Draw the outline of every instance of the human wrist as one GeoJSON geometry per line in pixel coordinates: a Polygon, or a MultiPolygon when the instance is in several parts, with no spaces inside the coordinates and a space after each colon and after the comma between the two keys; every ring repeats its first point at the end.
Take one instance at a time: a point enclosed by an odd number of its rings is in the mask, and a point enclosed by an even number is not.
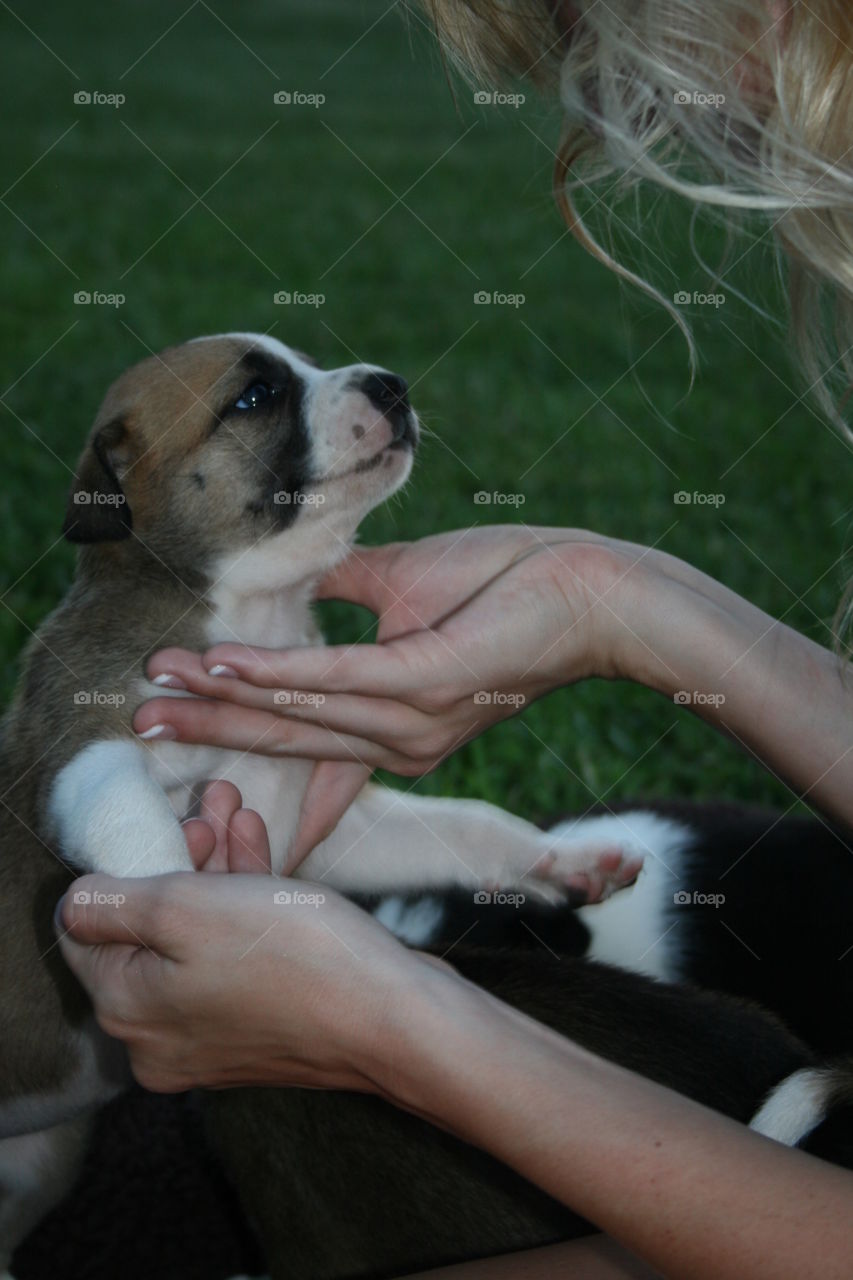
{"type": "Polygon", "coordinates": [[[471,982],[447,966],[419,956],[423,966],[416,986],[406,993],[374,1046],[371,1074],[375,1091],[389,1102],[465,1140],[490,1149],[485,1132],[497,1113],[523,1117],[527,1104],[525,1081],[533,1070],[552,1059],[555,1052],[587,1066],[593,1060],[589,1054],[471,982]]]}
{"type": "Polygon", "coordinates": [[[743,651],[767,617],[732,592],[687,563],[653,550],[627,562],[608,597],[610,629],[607,647],[612,678],[630,680],[672,699],[686,689],[705,690],[713,673],[722,673],[743,651]]]}
{"type": "Polygon", "coordinates": [[[622,600],[621,580],[630,569],[633,560],[609,539],[597,539],[592,535],[559,537],[560,531],[555,531],[555,536],[543,544],[542,567],[547,574],[554,601],[559,611],[557,639],[548,651],[549,663],[554,673],[553,687],[589,678],[622,678],[618,669],[621,620],[626,605],[622,600]]]}
{"type": "Polygon", "coordinates": [[[388,1102],[438,1123],[445,1123],[447,1118],[436,1092],[439,1060],[442,1065],[441,1074],[458,1059],[467,1035],[481,1013],[481,1003],[491,1000],[487,993],[472,985],[449,966],[417,953],[409,953],[415,964],[402,982],[396,982],[383,1006],[382,1015],[362,1044],[360,1067],[376,1092],[388,1102]]]}

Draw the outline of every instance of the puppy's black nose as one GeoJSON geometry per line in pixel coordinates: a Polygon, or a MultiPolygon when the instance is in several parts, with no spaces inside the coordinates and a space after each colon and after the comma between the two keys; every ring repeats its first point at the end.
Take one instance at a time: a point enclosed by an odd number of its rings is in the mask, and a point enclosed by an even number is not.
{"type": "Polygon", "coordinates": [[[408,385],[405,379],[398,375],[388,372],[371,372],[366,375],[360,385],[362,392],[391,425],[395,441],[411,440],[413,431],[411,410],[408,395],[408,385]]]}
{"type": "Polygon", "coordinates": [[[389,409],[398,408],[409,409],[408,393],[408,383],[397,374],[383,372],[379,373],[372,372],[366,375],[361,387],[364,393],[375,407],[383,412],[389,409]]]}

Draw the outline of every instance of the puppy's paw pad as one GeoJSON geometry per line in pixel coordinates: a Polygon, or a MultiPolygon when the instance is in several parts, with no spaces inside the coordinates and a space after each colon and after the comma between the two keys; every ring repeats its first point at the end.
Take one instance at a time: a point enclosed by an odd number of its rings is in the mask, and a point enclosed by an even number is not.
{"type": "Polygon", "coordinates": [[[580,903],[587,905],[603,901],[619,890],[635,883],[643,864],[643,858],[629,842],[624,845],[609,843],[605,845],[564,841],[557,844],[540,859],[528,875],[533,880],[539,880],[562,890],[580,903]]]}

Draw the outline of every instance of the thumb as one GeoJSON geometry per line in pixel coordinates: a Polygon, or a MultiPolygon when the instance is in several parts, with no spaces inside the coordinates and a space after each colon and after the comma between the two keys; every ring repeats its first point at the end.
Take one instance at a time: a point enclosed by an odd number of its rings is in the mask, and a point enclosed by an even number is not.
{"type": "Polygon", "coordinates": [[[320,761],[314,767],[301,805],[299,827],[288,854],[285,875],[291,875],[316,845],[320,843],[330,835],[347,809],[370,777],[370,768],[357,762],[320,761]]]}
{"type": "Polygon", "coordinates": [[[338,599],[360,604],[368,608],[377,615],[396,598],[385,584],[386,570],[392,558],[399,550],[400,544],[389,544],[384,546],[354,548],[345,559],[324,577],[318,587],[317,596],[322,599],[338,599]]]}
{"type": "Polygon", "coordinates": [[[165,955],[171,954],[180,931],[168,927],[163,880],[194,879],[191,873],[185,875],[127,879],[119,879],[100,874],[84,876],[74,882],[58,905],[55,914],[55,924],[60,937],[77,944],[88,945],[116,943],[144,947],[165,955]]]}

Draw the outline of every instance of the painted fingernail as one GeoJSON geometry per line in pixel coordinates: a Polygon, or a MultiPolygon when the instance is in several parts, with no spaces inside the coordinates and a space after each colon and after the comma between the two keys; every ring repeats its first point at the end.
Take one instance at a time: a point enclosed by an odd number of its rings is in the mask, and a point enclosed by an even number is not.
{"type": "Polygon", "coordinates": [[[62,912],[66,894],[58,900],[55,908],[53,918],[53,923],[55,931],[59,934],[63,934],[66,930],[62,918],[62,912]]]}
{"type": "Polygon", "coordinates": [[[142,740],[159,738],[160,739],[173,739],[177,737],[177,731],[173,726],[165,724],[156,724],[138,735],[142,740]]]}
{"type": "Polygon", "coordinates": [[[227,665],[221,664],[217,664],[209,669],[208,673],[210,676],[219,677],[238,678],[238,674],[236,670],[227,665]]]}
{"type": "Polygon", "coordinates": [[[179,677],[169,673],[162,673],[154,678],[152,682],[154,685],[181,690],[186,690],[187,686],[179,677]]]}

